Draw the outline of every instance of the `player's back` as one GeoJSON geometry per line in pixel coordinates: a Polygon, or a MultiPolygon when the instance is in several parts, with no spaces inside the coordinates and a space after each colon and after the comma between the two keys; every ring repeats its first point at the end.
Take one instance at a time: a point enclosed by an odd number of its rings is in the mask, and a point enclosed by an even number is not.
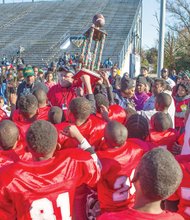
{"type": "Polygon", "coordinates": [[[136,210],[132,209],[129,209],[124,211],[112,213],[106,213],[99,217],[98,220],[184,220],[179,214],[166,211],[164,211],[160,214],[153,214],[142,212],[140,212],[136,210]]]}
{"type": "Polygon", "coordinates": [[[169,200],[171,201],[175,201],[179,200],[178,211],[178,213],[182,215],[185,219],[186,220],[190,220],[190,180],[190,155],[180,155],[176,157],[176,158],[180,164],[183,172],[183,178],[181,183],[175,194],[170,197],[169,200]]]}
{"type": "MultiPolygon", "coordinates": [[[[105,121],[100,118],[99,118],[94,115],[90,115],[89,117],[84,123],[77,127],[83,136],[87,139],[91,146],[95,146],[95,150],[100,144],[104,135],[104,130],[106,123],[105,121]]],[[[70,124],[66,122],[63,122],[63,123],[56,125],[55,126],[58,131],[59,135],[59,142],[61,145],[63,149],[68,148],[77,148],[78,146],[78,141],[75,140],[75,139],[68,137],[67,137],[60,131],[62,130],[70,124]]]]}
{"type": "Polygon", "coordinates": [[[0,213],[1,219],[7,220],[14,219],[24,220],[33,219],[46,219],[51,220],[72,219],[71,215],[72,211],[74,193],[76,187],[83,183],[94,185],[99,177],[99,171],[89,153],[77,149],[72,153],[69,149],[59,153],[55,157],[45,161],[33,162],[20,162],[7,166],[0,171],[0,176],[1,180],[0,187],[0,213]]]}
{"type": "Polygon", "coordinates": [[[151,142],[157,147],[161,147],[170,151],[170,152],[172,151],[172,147],[177,140],[178,136],[178,134],[176,130],[171,128],[169,128],[169,129],[165,131],[159,132],[152,130],[150,130],[149,139],[150,137],[150,142],[151,142]]]}
{"type": "Polygon", "coordinates": [[[132,205],[134,201],[134,196],[135,190],[133,185],[131,182],[134,175],[135,169],[142,156],[144,152],[141,148],[137,145],[127,140],[126,144],[119,148],[109,149],[102,151],[97,152],[99,158],[102,164],[102,175],[97,187],[101,210],[110,212],[111,211],[117,211],[125,209],[127,207],[132,205]]]}

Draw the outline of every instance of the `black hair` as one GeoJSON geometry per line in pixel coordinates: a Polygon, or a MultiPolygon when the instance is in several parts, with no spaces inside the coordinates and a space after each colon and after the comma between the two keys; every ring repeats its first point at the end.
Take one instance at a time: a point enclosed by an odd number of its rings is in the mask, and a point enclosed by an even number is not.
{"type": "Polygon", "coordinates": [[[19,131],[17,127],[14,123],[15,122],[13,122],[9,120],[4,120],[0,122],[0,145],[4,150],[8,150],[13,148],[15,144],[19,137],[19,131]]]}
{"type": "Polygon", "coordinates": [[[41,154],[45,156],[46,155],[49,153],[50,153],[55,149],[57,142],[58,136],[56,128],[49,122],[44,120],[37,120],[31,125],[27,132],[26,137],[29,147],[35,152],[41,154]]]}
{"type": "Polygon", "coordinates": [[[167,110],[170,106],[172,102],[172,99],[170,95],[164,92],[157,94],[155,104],[156,102],[158,106],[158,110],[160,111],[167,110]]]}
{"type": "Polygon", "coordinates": [[[152,117],[152,125],[154,130],[158,132],[164,131],[168,129],[173,127],[173,123],[171,117],[168,113],[160,112],[155,113],[152,117]]]}
{"type": "Polygon", "coordinates": [[[120,91],[121,90],[123,92],[127,89],[135,88],[136,84],[135,86],[135,81],[133,79],[127,78],[122,78],[121,83],[120,91]]]}
{"type": "Polygon", "coordinates": [[[53,71],[49,70],[45,73],[45,79],[47,79],[47,76],[51,74],[53,75],[53,71]]]}
{"type": "Polygon", "coordinates": [[[154,84],[157,83],[161,84],[161,85],[164,89],[165,91],[166,85],[166,81],[164,79],[160,78],[156,78],[155,80],[154,78],[154,84]]]}
{"type": "Polygon", "coordinates": [[[155,148],[144,155],[139,164],[137,168],[135,177],[136,177],[140,184],[142,192],[146,198],[152,201],[164,200],[174,193],[178,187],[182,179],[182,172],[180,167],[178,163],[170,152],[161,148],[155,148]]]}
{"type": "Polygon", "coordinates": [[[109,101],[106,96],[100,93],[99,93],[95,95],[96,106],[97,112],[99,112],[100,114],[101,110],[101,106],[103,105],[108,108],[109,106],[109,101]]]}
{"type": "Polygon", "coordinates": [[[51,107],[48,113],[48,121],[49,121],[53,124],[58,124],[64,121],[65,121],[65,117],[64,113],[60,107],[54,106],[52,107],[51,107]]]}
{"type": "Polygon", "coordinates": [[[37,100],[39,105],[43,105],[46,104],[47,100],[47,96],[46,92],[42,89],[36,89],[35,91],[34,89],[33,95],[35,96],[37,100]]]}
{"type": "Polygon", "coordinates": [[[71,112],[75,118],[75,119],[86,120],[90,115],[92,111],[92,107],[90,101],[83,97],[77,97],[79,98],[74,98],[70,103],[69,108],[71,112]]]}
{"type": "Polygon", "coordinates": [[[125,108],[126,116],[126,122],[130,117],[131,116],[137,114],[137,111],[134,109],[130,107],[126,107],[128,108],[125,108]]]}
{"type": "Polygon", "coordinates": [[[186,92],[186,94],[189,94],[190,92],[190,87],[189,83],[179,83],[178,85],[177,83],[176,90],[177,92],[179,88],[179,86],[180,86],[184,88],[186,92]]]}
{"type": "Polygon", "coordinates": [[[38,102],[35,96],[31,94],[23,96],[22,96],[19,98],[18,105],[20,111],[24,113],[29,113],[29,114],[34,112],[37,111],[38,107],[38,102]]]}
{"type": "Polygon", "coordinates": [[[109,142],[109,143],[111,142],[114,147],[119,147],[123,145],[127,139],[128,135],[128,132],[126,127],[120,123],[116,121],[113,120],[113,121],[108,122],[105,128],[104,137],[105,135],[105,140],[109,142]]]}
{"type": "Polygon", "coordinates": [[[149,125],[147,120],[144,116],[136,114],[135,114],[131,116],[130,116],[127,121],[126,123],[126,127],[128,131],[128,138],[138,138],[142,140],[145,140],[149,134],[149,125]]]}

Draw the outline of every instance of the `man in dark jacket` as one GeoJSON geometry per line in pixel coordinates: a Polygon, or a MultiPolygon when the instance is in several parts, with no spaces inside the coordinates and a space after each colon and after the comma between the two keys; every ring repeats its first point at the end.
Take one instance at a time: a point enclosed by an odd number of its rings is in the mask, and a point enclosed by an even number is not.
{"type": "Polygon", "coordinates": [[[32,93],[37,89],[41,89],[45,91],[46,93],[48,92],[48,88],[45,85],[45,84],[38,81],[35,81],[35,75],[33,70],[32,67],[26,67],[25,69],[24,67],[23,74],[25,79],[18,87],[17,92],[18,100],[19,98],[19,97],[23,95],[27,95],[32,93]]]}

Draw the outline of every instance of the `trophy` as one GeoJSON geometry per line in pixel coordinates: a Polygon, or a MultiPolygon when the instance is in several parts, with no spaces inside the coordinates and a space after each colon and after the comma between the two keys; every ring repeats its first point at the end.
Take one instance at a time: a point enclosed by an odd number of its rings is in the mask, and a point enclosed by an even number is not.
{"type": "Polygon", "coordinates": [[[84,37],[81,54],[79,58],[79,70],[74,77],[74,79],[79,79],[82,75],[86,74],[90,76],[91,78],[91,82],[92,84],[99,80],[100,79],[100,75],[98,73],[100,67],[102,56],[104,46],[107,33],[100,29],[105,25],[105,19],[103,15],[102,14],[98,14],[93,17],[93,23],[91,27],[84,33],[84,37]],[[94,47],[91,51],[91,48],[94,43],[94,47]]]}

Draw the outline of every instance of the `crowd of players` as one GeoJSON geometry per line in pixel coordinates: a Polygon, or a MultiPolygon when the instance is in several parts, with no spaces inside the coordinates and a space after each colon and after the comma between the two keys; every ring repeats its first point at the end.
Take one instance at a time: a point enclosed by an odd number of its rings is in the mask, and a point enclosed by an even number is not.
{"type": "Polygon", "coordinates": [[[30,219],[35,220],[67,220],[71,219],[82,220],[90,219],[109,220],[123,219],[130,220],[175,220],[190,219],[190,152],[188,148],[190,140],[187,129],[190,125],[189,112],[189,77],[187,73],[174,74],[169,75],[167,68],[162,69],[162,78],[151,78],[146,67],[141,67],[141,74],[135,79],[130,79],[127,73],[121,77],[118,73],[117,66],[99,72],[101,77],[95,80],[88,73],[78,77],[74,69],[67,65],[63,65],[58,68],[54,65],[44,73],[42,69],[28,65],[24,66],[20,65],[16,69],[16,81],[10,65],[1,70],[0,100],[0,219],[5,220],[17,219],[22,220],[30,219]]]}

